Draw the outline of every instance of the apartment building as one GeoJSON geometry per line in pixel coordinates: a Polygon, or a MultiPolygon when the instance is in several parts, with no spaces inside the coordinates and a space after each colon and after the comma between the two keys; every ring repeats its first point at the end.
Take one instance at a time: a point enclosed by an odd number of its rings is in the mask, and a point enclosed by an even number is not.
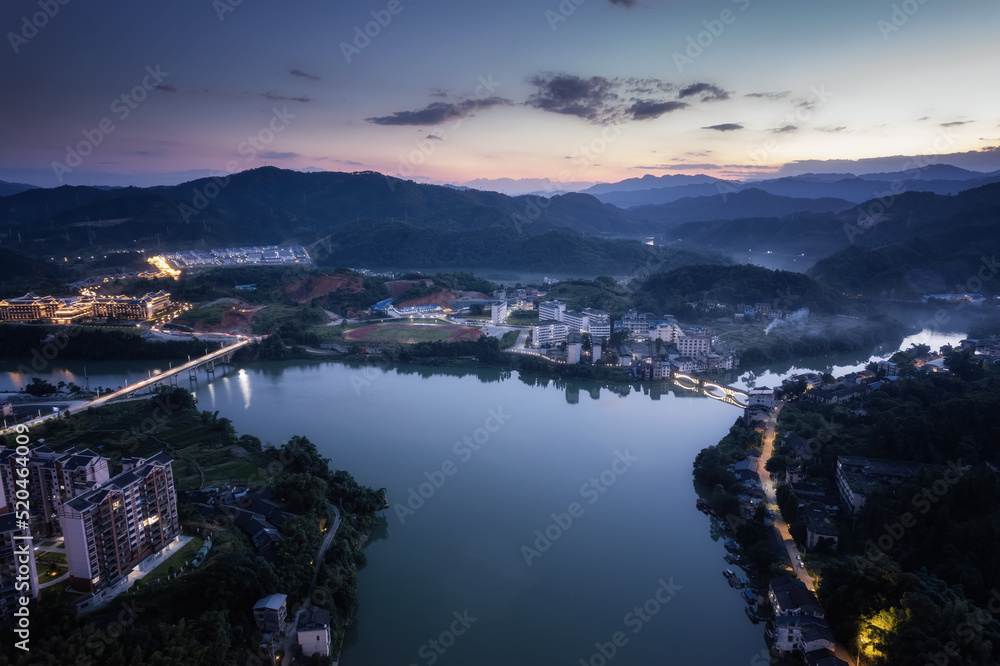
{"type": "Polygon", "coordinates": [[[539,322],[531,327],[531,343],[532,347],[537,348],[553,344],[557,344],[566,340],[568,329],[564,322],[549,320],[539,322]]]}
{"type": "Polygon", "coordinates": [[[71,588],[94,595],[95,601],[89,608],[99,607],[105,601],[127,589],[132,581],[130,575],[135,567],[173,542],[180,533],[171,458],[163,452],[147,459],[135,458],[123,460],[123,471],[95,489],[68,501],[59,508],[59,517],[64,537],[71,588]]]}
{"type": "Polygon", "coordinates": [[[538,308],[539,312],[539,321],[563,321],[563,314],[566,310],[566,303],[558,300],[552,300],[540,303],[538,308]]]}
{"type": "MultiPolygon", "coordinates": [[[[48,536],[59,532],[58,508],[66,502],[101,485],[109,479],[108,459],[100,456],[88,449],[80,451],[73,447],[59,454],[45,446],[37,446],[27,455],[29,503],[30,508],[29,519],[32,534],[36,536],[48,536]]],[[[6,448],[0,451],[0,511],[13,511],[16,487],[18,459],[14,449],[6,448]]]]}
{"type": "Polygon", "coordinates": [[[497,325],[505,324],[508,318],[508,303],[504,300],[498,300],[492,302],[490,306],[491,310],[491,320],[492,324],[497,325]]]}

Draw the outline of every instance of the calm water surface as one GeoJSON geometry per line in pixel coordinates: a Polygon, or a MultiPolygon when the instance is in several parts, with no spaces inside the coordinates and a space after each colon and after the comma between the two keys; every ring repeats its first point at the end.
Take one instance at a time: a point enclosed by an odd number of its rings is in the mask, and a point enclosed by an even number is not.
{"type": "MultiPolygon", "coordinates": [[[[741,412],[730,405],[687,393],[558,381],[492,370],[458,371],[414,367],[382,368],[331,363],[282,362],[243,365],[195,387],[200,407],[232,419],[237,429],[277,444],[296,434],[308,436],[336,467],[348,470],[363,484],[386,488],[393,508],[385,512],[386,522],[367,549],[368,564],[359,574],[360,614],[340,660],[345,665],[434,664],[449,665],[538,664],[752,664],[763,648],[762,626],[749,623],[739,597],[722,576],[724,548],[711,535],[707,518],[696,510],[690,469],[697,451],[720,440],[741,412]]],[[[115,386],[144,377],[162,364],[87,363],[91,386],[115,386]]],[[[851,371],[869,359],[843,359],[842,365],[825,361],[791,369],[851,371]]],[[[28,381],[10,363],[0,364],[0,388],[19,387],[28,381]]],[[[66,364],[45,378],[82,384],[82,364],[66,364]]],[[[779,375],[746,372],[732,383],[777,386],[779,375]]],[[[902,343],[953,344],[964,336],[924,333],[902,343]]]]}

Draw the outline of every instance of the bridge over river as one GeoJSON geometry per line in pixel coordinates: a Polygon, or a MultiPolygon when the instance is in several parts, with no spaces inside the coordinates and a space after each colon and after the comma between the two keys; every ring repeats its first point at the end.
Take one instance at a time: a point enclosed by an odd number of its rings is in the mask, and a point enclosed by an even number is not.
{"type": "Polygon", "coordinates": [[[750,395],[744,390],[734,388],[705,379],[681,373],[674,372],[671,376],[671,380],[677,387],[695,392],[740,408],[745,410],[750,395]],[[741,402],[738,398],[742,398],[741,402]]]}
{"type": "MultiPolygon", "coordinates": [[[[154,385],[166,382],[172,385],[178,385],[177,377],[187,372],[190,379],[196,379],[198,368],[204,368],[207,373],[214,374],[216,363],[229,363],[235,351],[255,341],[255,339],[248,338],[193,359],[175,367],[171,366],[169,370],[156,374],[112,392],[107,393],[91,401],[72,406],[74,412],[83,411],[91,407],[96,407],[146,389],[151,389],[154,385]]],[[[62,413],[53,412],[20,424],[30,427],[51,418],[57,418],[62,413]]]]}

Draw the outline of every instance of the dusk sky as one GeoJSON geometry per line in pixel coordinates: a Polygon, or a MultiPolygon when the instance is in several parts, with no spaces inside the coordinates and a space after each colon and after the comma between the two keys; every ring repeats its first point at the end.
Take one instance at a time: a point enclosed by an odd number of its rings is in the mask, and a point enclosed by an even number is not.
{"type": "MultiPolygon", "coordinates": [[[[993,0],[937,0],[808,2],[804,0],[506,0],[502,2],[439,0],[318,1],[210,0],[159,2],[8,0],[2,5],[0,179],[41,185],[173,183],[203,175],[270,165],[296,169],[373,170],[423,181],[459,183],[479,178],[545,178],[565,186],[671,172],[745,178],[809,171],[845,171],[852,165],[813,161],[963,153],[947,161],[982,172],[1000,169],[1000,50],[997,46],[1000,4],[993,0]]],[[[903,167],[898,161],[873,161],[863,172],[903,167]]]]}

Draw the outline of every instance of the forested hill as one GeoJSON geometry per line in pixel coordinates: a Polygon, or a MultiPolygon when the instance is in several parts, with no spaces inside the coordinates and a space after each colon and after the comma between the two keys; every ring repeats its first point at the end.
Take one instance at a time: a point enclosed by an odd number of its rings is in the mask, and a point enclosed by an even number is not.
{"type": "Polygon", "coordinates": [[[422,227],[447,230],[472,230],[498,226],[529,235],[557,229],[570,229],[583,234],[639,238],[648,232],[650,226],[632,222],[619,210],[585,194],[568,194],[549,198],[528,196],[512,197],[497,193],[419,184],[370,172],[351,173],[329,172],[305,173],[264,167],[221,178],[206,178],[168,187],[104,189],[66,186],[52,189],[34,189],[0,199],[0,227],[22,236],[22,243],[44,240],[51,248],[114,245],[166,245],[204,240],[207,247],[271,243],[300,239],[314,239],[358,219],[399,220],[422,227]]]}
{"type": "Polygon", "coordinates": [[[929,293],[954,293],[977,292],[987,295],[1000,294],[1000,281],[995,279],[998,269],[996,258],[1000,251],[1000,183],[968,191],[953,197],[922,193],[910,193],[899,196],[888,208],[876,201],[860,206],[845,223],[854,245],[820,261],[809,271],[809,275],[839,291],[876,298],[913,299],[929,293]]]}
{"type": "Polygon", "coordinates": [[[699,265],[687,266],[652,275],[642,285],[641,292],[652,298],[663,311],[679,312],[685,310],[687,301],[700,300],[720,303],[725,305],[767,303],[776,309],[793,310],[808,308],[818,313],[834,314],[841,310],[845,302],[844,297],[806,275],[789,271],[777,271],[746,264],[729,266],[713,265],[699,265]]]}
{"type": "Polygon", "coordinates": [[[696,252],[659,251],[639,242],[660,228],[654,222],[630,220],[621,210],[585,194],[510,197],[499,193],[419,184],[371,172],[349,173],[328,172],[304,173],[267,167],[220,178],[202,179],[170,187],[102,189],[78,186],[31,190],[0,199],[0,228],[7,229],[12,248],[23,254],[78,253],[81,247],[92,253],[109,248],[182,249],[293,243],[322,246],[324,265],[340,264],[403,269],[437,267],[490,268],[499,267],[540,272],[569,271],[623,275],[667,255],[677,264],[721,260],[696,252]]]}

